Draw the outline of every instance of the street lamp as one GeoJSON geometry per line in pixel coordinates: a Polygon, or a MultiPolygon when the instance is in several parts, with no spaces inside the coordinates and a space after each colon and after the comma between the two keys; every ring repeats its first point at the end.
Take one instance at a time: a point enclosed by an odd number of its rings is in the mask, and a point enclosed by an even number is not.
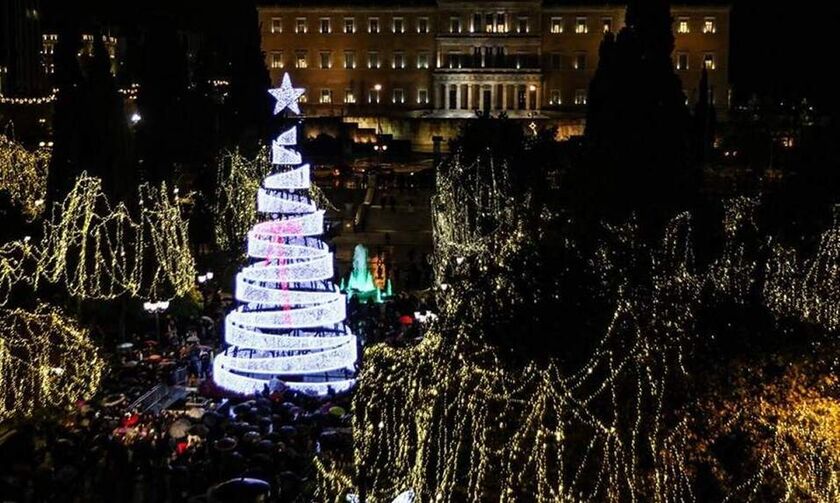
{"type": "Polygon", "coordinates": [[[155,315],[157,338],[158,342],[160,342],[160,330],[159,315],[168,309],[170,305],[170,301],[148,302],[149,301],[143,303],[143,309],[147,312],[155,315]]]}
{"type": "Polygon", "coordinates": [[[137,112],[135,112],[131,115],[130,120],[133,125],[135,125],[142,119],[141,115],[137,112]]]}

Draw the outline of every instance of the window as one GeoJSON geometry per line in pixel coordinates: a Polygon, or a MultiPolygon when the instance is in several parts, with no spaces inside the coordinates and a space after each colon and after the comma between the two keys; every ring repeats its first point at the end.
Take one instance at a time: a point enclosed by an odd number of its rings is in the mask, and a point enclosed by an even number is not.
{"type": "Polygon", "coordinates": [[[368,19],[368,32],[371,33],[378,33],[380,32],[380,28],[379,19],[378,17],[372,17],[368,19]]]}
{"type": "Polygon", "coordinates": [[[331,53],[328,51],[320,51],[320,69],[328,69],[332,67],[331,60],[331,53]]]}
{"type": "Polygon", "coordinates": [[[456,17],[451,17],[450,20],[450,33],[460,33],[461,31],[461,22],[460,18],[456,17]]]}
{"type": "Polygon", "coordinates": [[[429,69],[429,53],[422,52],[417,54],[417,69],[429,69]]]}
{"type": "Polygon", "coordinates": [[[519,17],[517,21],[517,33],[525,34],[529,32],[529,17],[519,17]]]}
{"type": "Polygon", "coordinates": [[[299,103],[304,103],[308,102],[308,99],[307,94],[304,93],[303,96],[302,94],[298,100],[299,103]]]}
{"type": "Polygon", "coordinates": [[[612,24],[613,22],[611,17],[604,17],[606,18],[602,18],[602,28],[604,33],[607,33],[612,32],[612,24]]]}
{"type": "Polygon", "coordinates": [[[689,69],[689,55],[686,53],[677,53],[677,70],[684,71],[689,69]]]}
{"type": "Polygon", "coordinates": [[[704,20],[703,33],[707,34],[711,34],[716,33],[716,19],[713,17],[706,17],[704,20]]]}
{"type": "Polygon", "coordinates": [[[484,30],[486,32],[491,33],[495,31],[495,26],[494,22],[495,16],[492,12],[485,15],[484,30]]]}
{"type": "Polygon", "coordinates": [[[344,33],[347,34],[352,34],[356,32],[355,18],[351,17],[348,17],[344,18],[344,33]]]}
{"type": "Polygon", "coordinates": [[[586,53],[579,53],[575,55],[575,66],[574,66],[576,70],[585,70],[586,68],[586,53]]]}
{"type": "Polygon", "coordinates": [[[368,51],[368,68],[380,68],[380,64],[379,55],[377,51],[368,51]]]}
{"type": "Polygon", "coordinates": [[[393,103],[398,104],[402,104],[405,102],[405,98],[403,89],[399,88],[395,88],[392,93],[393,103]]]}
{"type": "Polygon", "coordinates": [[[324,104],[328,104],[332,103],[332,91],[329,89],[321,89],[320,94],[320,103],[324,104]]]}
{"type": "Polygon", "coordinates": [[[504,13],[497,13],[496,18],[496,33],[506,33],[507,31],[506,19],[504,13]]]}
{"type": "Polygon", "coordinates": [[[704,67],[708,70],[715,70],[716,68],[716,64],[715,57],[714,53],[706,53],[704,56],[704,67]]]}
{"type": "Polygon", "coordinates": [[[344,69],[356,69],[355,51],[344,51],[344,69]]]}
{"type": "Polygon", "coordinates": [[[419,88],[417,94],[417,103],[420,104],[428,104],[429,102],[429,95],[428,90],[424,88],[419,88]]]}
{"type": "Polygon", "coordinates": [[[587,93],[585,89],[577,89],[575,92],[574,105],[585,105],[587,102],[587,93]]]}
{"type": "Polygon", "coordinates": [[[429,17],[421,17],[417,19],[417,32],[423,34],[429,33],[429,17]]]}
{"type": "Polygon", "coordinates": [[[552,89],[550,95],[549,104],[552,105],[561,105],[562,103],[561,97],[561,93],[559,89],[552,89]]]}
{"type": "Polygon", "coordinates": [[[400,34],[405,33],[405,27],[404,18],[400,17],[394,17],[392,23],[392,27],[393,33],[400,34]]]}
{"type": "Polygon", "coordinates": [[[295,32],[295,33],[300,34],[306,33],[307,31],[307,23],[306,18],[301,17],[297,18],[296,17],[295,32]]]}
{"type": "Polygon", "coordinates": [[[282,24],[282,18],[280,17],[272,17],[271,20],[271,33],[282,33],[283,29],[282,24]]]}
{"type": "Polygon", "coordinates": [[[323,34],[327,34],[331,33],[331,23],[330,18],[320,18],[320,33],[323,34]]]}
{"type": "Polygon", "coordinates": [[[405,57],[404,53],[400,51],[393,52],[393,55],[392,67],[395,69],[405,69],[405,57]]]}
{"type": "Polygon", "coordinates": [[[295,54],[295,68],[302,69],[307,68],[307,50],[298,50],[295,54]]]}
{"type": "Polygon", "coordinates": [[[368,103],[374,104],[378,104],[380,101],[380,91],[375,89],[370,89],[368,95],[368,103]]]}
{"type": "Polygon", "coordinates": [[[345,90],[344,99],[344,103],[349,104],[355,104],[356,100],[355,95],[352,89],[347,89],[345,90]]]}
{"type": "Polygon", "coordinates": [[[562,67],[562,55],[559,53],[552,53],[550,56],[550,68],[553,70],[560,70],[562,67]]]}
{"type": "Polygon", "coordinates": [[[280,69],[284,68],[283,53],[282,51],[272,51],[270,54],[270,67],[273,69],[280,69]]]}
{"type": "Polygon", "coordinates": [[[578,34],[584,34],[588,33],[588,23],[586,17],[579,17],[576,19],[575,32],[578,34]]]}
{"type": "Polygon", "coordinates": [[[551,17],[550,32],[553,34],[559,34],[563,33],[564,29],[563,18],[561,17],[551,17]]]}
{"type": "Polygon", "coordinates": [[[679,17],[677,23],[677,32],[681,34],[686,34],[690,33],[690,29],[689,18],[685,17],[679,17]]]}

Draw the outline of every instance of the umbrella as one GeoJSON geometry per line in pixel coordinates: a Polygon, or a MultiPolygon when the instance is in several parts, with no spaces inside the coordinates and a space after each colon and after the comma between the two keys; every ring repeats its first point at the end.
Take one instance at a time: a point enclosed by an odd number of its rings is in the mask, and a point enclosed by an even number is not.
{"type": "Polygon", "coordinates": [[[182,418],[177,420],[170,426],[169,431],[170,436],[176,439],[178,439],[186,437],[188,431],[192,425],[190,421],[182,418]]]}
{"type": "Polygon", "coordinates": [[[414,320],[411,316],[407,315],[402,315],[399,319],[400,324],[407,326],[408,326],[412,325],[414,320]]]}
{"type": "Polygon", "coordinates": [[[207,492],[207,498],[209,502],[218,503],[227,503],[225,502],[237,503],[263,501],[267,501],[271,492],[271,487],[269,483],[259,479],[243,477],[229,480],[211,487],[207,492]]]}
{"type": "Polygon", "coordinates": [[[157,354],[153,354],[145,358],[150,362],[155,363],[160,361],[162,359],[161,355],[157,354]]]}
{"type": "Polygon", "coordinates": [[[118,345],[117,344],[117,349],[121,351],[125,351],[129,350],[133,348],[133,343],[127,342],[126,342],[118,345]]]}
{"type": "Polygon", "coordinates": [[[186,416],[197,420],[201,420],[205,414],[204,408],[196,407],[189,408],[186,413],[186,416]]]}
{"type": "Polygon", "coordinates": [[[238,442],[234,439],[229,437],[224,437],[224,438],[217,440],[214,444],[215,449],[221,452],[225,452],[233,450],[236,446],[238,442]]]}
{"type": "Polygon", "coordinates": [[[194,435],[200,437],[204,437],[208,434],[209,430],[205,425],[201,424],[196,424],[189,428],[188,432],[190,435],[194,435]]]}
{"type": "Polygon", "coordinates": [[[199,337],[193,334],[186,339],[186,341],[191,343],[195,343],[199,342],[199,337]]]}
{"type": "Polygon", "coordinates": [[[158,344],[158,342],[154,340],[147,340],[143,343],[147,346],[154,346],[158,344]]]}

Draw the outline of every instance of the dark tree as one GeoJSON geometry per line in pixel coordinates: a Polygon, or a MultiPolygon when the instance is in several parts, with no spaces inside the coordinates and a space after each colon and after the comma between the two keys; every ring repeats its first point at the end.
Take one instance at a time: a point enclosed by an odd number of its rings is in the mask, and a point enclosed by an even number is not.
{"type": "Polygon", "coordinates": [[[228,139],[231,144],[239,146],[244,153],[251,155],[266,142],[269,135],[268,125],[271,118],[272,102],[268,90],[271,84],[269,75],[261,48],[260,26],[256,7],[253,2],[237,2],[231,6],[229,24],[238,28],[229,30],[230,58],[230,96],[227,103],[229,112],[228,139]]]}
{"type": "Polygon", "coordinates": [[[627,25],[615,37],[608,33],[601,45],[599,66],[590,86],[586,133],[587,159],[572,176],[574,191],[580,196],[577,201],[588,213],[607,214],[622,217],[634,211],[647,215],[664,215],[691,200],[691,193],[697,182],[689,163],[687,147],[689,138],[690,118],[682,85],[673,68],[671,56],[674,47],[669,4],[664,0],[634,0],[627,7],[627,25]]]}
{"type": "Polygon", "coordinates": [[[707,69],[704,68],[701,75],[698,92],[698,97],[694,112],[694,146],[697,159],[700,162],[707,162],[710,158],[715,138],[716,118],[716,112],[712,102],[711,94],[709,86],[707,69]]]}

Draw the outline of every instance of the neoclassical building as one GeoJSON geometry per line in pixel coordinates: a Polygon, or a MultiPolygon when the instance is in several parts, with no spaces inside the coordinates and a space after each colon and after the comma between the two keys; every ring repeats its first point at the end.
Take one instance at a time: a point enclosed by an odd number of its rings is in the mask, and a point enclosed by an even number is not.
{"type": "MultiPolygon", "coordinates": [[[[408,136],[416,144],[428,144],[428,136],[437,132],[446,136],[452,119],[474,118],[476,110],[504,111],[512,118],[556,121],[567,134],[579,131],[587,99],[588,86],[598,64],[598,50],[605,31],[617,31],[624,25],[625,5],[603,2],[535,0],[481,1],[446,0],[392,1],[325,0],[295,1],[264,2],[259,9],[264,54],[274,82],[287,70],[297,85],[306,88],[304,112],[311,116],[336,116],[369,125],[371,115],[381,116],[377,124],[395,137],[408,136]]],[[[729,7],[718,5],[677,5],[672,8],[676,46],[673,60],[689,101],[695,100],[702,67],[708,68],[715,105],[724,110],[729,104],[729,7]]]]}

